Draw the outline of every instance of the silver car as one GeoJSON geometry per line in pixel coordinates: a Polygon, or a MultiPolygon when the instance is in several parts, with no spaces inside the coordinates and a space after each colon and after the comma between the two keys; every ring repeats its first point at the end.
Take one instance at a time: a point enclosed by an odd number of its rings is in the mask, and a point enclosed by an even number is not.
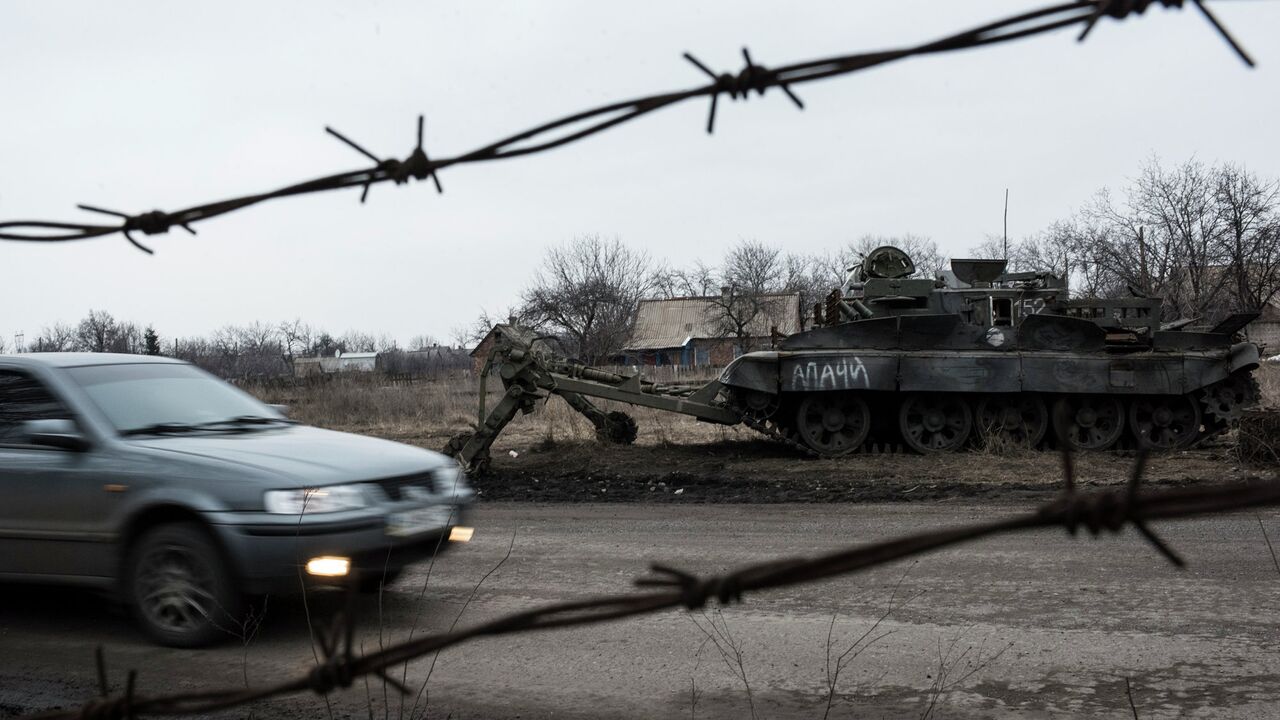
{"type": "Polygon", "coordinates": [[[474,495],[455,461],[444,455],[398,443],[301,425],[242,391],[189,364],[164,357],[77,353],[0,355],[0,580],[82,584],[110,589],[128,603],[141,626],[160,644],[195,647],[219,640],[221,629],[241,616],[248,596],[302,590],[313,584],[356,583],[368,590],[394,578],[403,566],[470,537],[464,514],[474,495]]]}

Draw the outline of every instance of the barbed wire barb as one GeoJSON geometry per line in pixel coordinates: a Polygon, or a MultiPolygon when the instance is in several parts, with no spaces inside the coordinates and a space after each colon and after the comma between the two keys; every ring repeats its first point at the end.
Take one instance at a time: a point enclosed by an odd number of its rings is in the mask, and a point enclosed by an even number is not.
{"type": "Polygon", "coordinates": [[[1248,67],[1252,68],[1256,67],[1256,64],[1244,49],[1235,39],[1232,35],[1208,8],[1202,0],[1194,0],[1195,4],[1207,20],[1218,32],[1221,36],[1237,54],[1248,67]]]}

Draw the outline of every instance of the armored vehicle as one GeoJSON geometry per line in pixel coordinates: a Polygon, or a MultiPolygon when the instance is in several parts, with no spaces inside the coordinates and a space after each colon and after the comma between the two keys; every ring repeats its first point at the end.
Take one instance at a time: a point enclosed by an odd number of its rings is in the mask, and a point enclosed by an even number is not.
{"type": "Polygon", "coordinates": [[[974,439],[998,439],[1035,447],[1051,438],[1085,450],[1104,450],[1124,441],[1160,449],[1181,448],[1229,426],[1258,395],[1250,373],[1258,364],[1260,348],[1237,335],[1258,313],[1236,313],[1206,331],[1193,331],[1190,319],[1162,324],[1160,298],[1070,299],[1065,279],[1041,272],[1007,273],[1005,260],[956,260],[935,279],[919,278],[911,258],[896,247],[878,247],[851,271],[848,281],[815,307],[813,328],[784,338],[773,351],[745,353],[726,368],[719,380],[731,407],[751,427],[825,456],[841,456],[875,445],[904,446],[923,453],[955,451],[974,439]]]}

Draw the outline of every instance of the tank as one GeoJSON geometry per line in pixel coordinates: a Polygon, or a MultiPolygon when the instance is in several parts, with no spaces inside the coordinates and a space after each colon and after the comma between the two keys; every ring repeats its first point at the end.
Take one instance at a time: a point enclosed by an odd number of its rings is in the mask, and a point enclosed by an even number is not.
{"type": "Polygon", "coordinates": [[[1237,313],[1208,329],[1192,330],[1190,320],[1160,323],[1160,298],[1070,299],[1066,280],[1043,272],[1008,273],[1005,260],[956,259],[934,279],[917,277],[913,260],[900,249],[879,247],[851,270],[846,284],[815,306],[812,328],[782,339],[774,350],[746,353],[732,362],[719,378],[731,407],[753,428],[823,456],[840,456],[876,447],[908,448],[921,453],[947,452],[994,441],[1032,447],[1060,441],[1078,450],[1105,450],[1121,444],[1160,449],[1183,448],[1231,426],[1258,397],[1251,373],[1259,362],[1259,348],[1238,335],[1258,313],[1237,313]]]}

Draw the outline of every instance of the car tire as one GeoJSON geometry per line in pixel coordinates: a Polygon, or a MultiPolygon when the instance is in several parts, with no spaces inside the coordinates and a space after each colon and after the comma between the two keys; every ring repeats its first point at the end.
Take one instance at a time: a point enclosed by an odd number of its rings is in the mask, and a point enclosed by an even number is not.
{"type": "Polygon", "coordinates": [[[147,531],[133,544],[128,555],[124,577],[125,589],[134,618],[148,635],[159,644],[174,647],[195,648],[209,645],[239,633],[246,600],[236,589],[230,572],[218,548],[205,530],[195,523],[175,523],[158,526],[147,531]]]}

